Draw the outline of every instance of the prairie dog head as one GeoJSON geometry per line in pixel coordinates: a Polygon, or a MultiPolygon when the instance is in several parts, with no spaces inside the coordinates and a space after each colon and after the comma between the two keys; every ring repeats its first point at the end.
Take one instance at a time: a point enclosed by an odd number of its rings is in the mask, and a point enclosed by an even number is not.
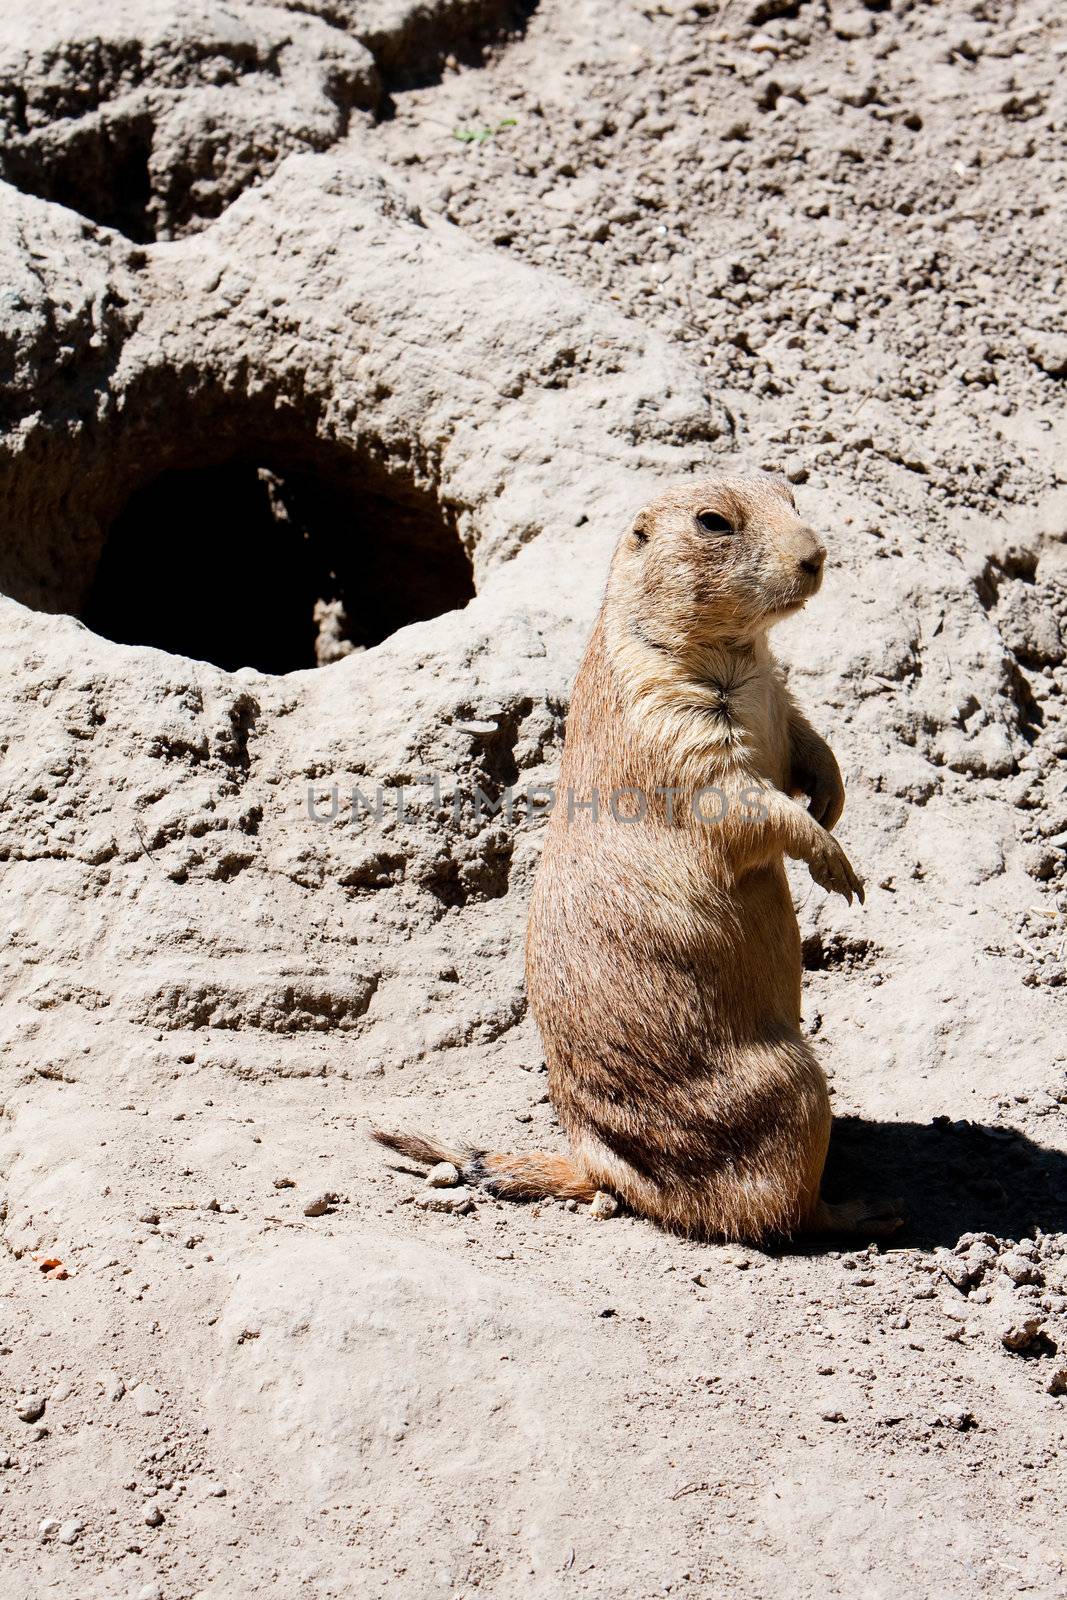
{"type": "Polygon", "coordinates": [[[748,644],[776,622],[799,609],[820,587],[827,550],[810,526],[799,516],[788,481],[775,474],[715,476],[666,490],[640,512],[616,549],[608,586],[608,600],[630,632],[650,644],[671,650],[748,644]]]}

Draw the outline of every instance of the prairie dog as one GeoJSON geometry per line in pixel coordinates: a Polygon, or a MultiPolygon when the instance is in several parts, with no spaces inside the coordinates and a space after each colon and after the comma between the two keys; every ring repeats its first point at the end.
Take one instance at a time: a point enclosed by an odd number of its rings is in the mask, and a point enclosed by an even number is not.
{"type": "Polygon", "coordinates": [[[414,1135],[375,1133],[380,1141],[421,1161],[449,1159],[500,1195],[590,1198],[601,1188],[663,1226],[697,1236],[757,1241],[801,1232],[860,1231],[873,1237],[899,1225],[890,1207],[854,1202],[831,1208],[819,1195],[832,1118],[825,1076],[800,1029],[801,942],[782,857],[803,860],[821,887],[863,901],[863,885],[831,830],[843,812],[844,792],[837,761],[789,695],[766,640],[769,627],[802,607],[821,585],[826,549],[800,516],[784,477],[715,476],[667,490],[641,512],[617,545],[602,606],[574,686],[559,785],[530,908],[526,952],[527,990],[546,1048],[550,1095],[570,1142],[569,1155],[507,1155],[450,1150],[414,1135]]]}

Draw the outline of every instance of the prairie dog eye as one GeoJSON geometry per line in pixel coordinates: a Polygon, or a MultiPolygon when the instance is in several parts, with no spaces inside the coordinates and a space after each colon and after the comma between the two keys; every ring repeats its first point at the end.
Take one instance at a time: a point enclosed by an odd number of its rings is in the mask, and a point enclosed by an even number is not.
{"type": "Polygon", "coordinates": [[[702,529],[710,533],[719,534],[732,534],[734,530],[733,525],[723,516],[715,512],[707,511],[697,515],[696,520],[702,529]]]}

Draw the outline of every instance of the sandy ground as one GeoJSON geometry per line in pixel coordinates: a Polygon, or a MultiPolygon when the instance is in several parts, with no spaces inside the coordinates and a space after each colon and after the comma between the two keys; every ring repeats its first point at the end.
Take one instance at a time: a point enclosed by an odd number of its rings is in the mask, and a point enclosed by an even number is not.
{"type": "MultiPolygon", "coordinates": [[[[232,674],[97,639],[43,611],[5,602],[0,1547],[5,1595],[237,1600],[239,1596],[535,1595],[897,1598],[1063,1594],[1067,1577],[1067,597],[1062,335],[1066,34],[1051,2],[845,5],[545,0],[475,64],[446,63],[417,88],[395,80],[355,122],[321,108],[318,77],[273,154],[282,170],[174,244],[97,232],[70,281],[120,284],[95,336],[126,351],[102,367],[76,334],[87,394],[120,384],[137,341],[245,366],[261,358],[227,309],[153,324],[159,306],[225,294],[234,261],[253,283],[249,327],[295,306],[264,367],[388,411],[390,392],[434,397],[419,422],[419,451],[475,419],[449,481],[479,600],[315,672],[232,674]],[[805,939],[805,1024],[830,1075],[837,1117],[829,1184],[900,1197],[909,1216],[890,1246],[760,1251],[665,1237],[641,1220],[464,1196],[453,1212],[423,1209],[421,1178],[388,1165],[365,1138],[370,1121],[419,1125],[496,1148],[550,1147],[557,1138],[521,984],[521,940],[540,828],[470,829],[446,847],[439,815],[383,834],[312,822],[308,784],[413,781],[425,768],[459,774],[462,783],[549,781],[588,617],[626,504],[664,478],[720,460],[783,466],[832,551],[825,591],[777,644],[813,721],[839,753],[850,803],[840,826],[871,893],[863,910],[793,879],[805,939]],[[551,348],[528,411],[509,409],[508,352],[551,348]],[[372,200],[346,175],[371,163],[410,198],[372,200]],[[335,275],[353,300],[326,317],[316,286],[335,275]],[[360,344],[358,317],[376,315],[387,362],[360,344]],[[403,206],[423,212],[442,264],[411,232],[403,206]],[[423,286],[404,301],[406,260],[418,255],[423,286]]],[[[40,275],[80,261],[77,222],[50,194],[34,201],[22,234],[40,275]]],[[[300,36],[299,97],[344,4],[300,36]]],[[[43,394],[63,363],[45,343],[25,392],[43,394]]],[[[369,82],[362,46],[344,45],[351,82],[369,82]]],[[[12,420],[12,461],[33,419],[12,420]]]]}

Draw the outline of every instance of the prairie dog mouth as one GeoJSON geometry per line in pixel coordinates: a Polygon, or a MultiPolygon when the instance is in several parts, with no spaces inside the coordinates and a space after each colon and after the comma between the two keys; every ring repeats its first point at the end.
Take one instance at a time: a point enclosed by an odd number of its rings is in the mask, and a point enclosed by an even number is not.
{"type": "Polygon", "coordinates": [[[802,609],[808,601],[819,591],[819,582],[815,581],[803,592],[794,591],[775,598],[769,608],[769,614],[776,617],[780,617],[792,614],[802,609]]]}

